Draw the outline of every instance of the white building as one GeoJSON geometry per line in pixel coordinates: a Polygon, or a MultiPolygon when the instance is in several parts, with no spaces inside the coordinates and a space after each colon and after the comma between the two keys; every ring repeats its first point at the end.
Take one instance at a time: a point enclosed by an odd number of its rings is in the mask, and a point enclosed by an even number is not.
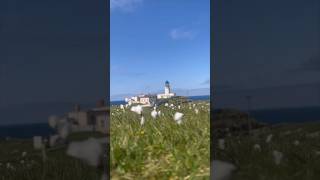
{"type": "Polygon", "coordinates": [[[126,98],[125,100],[129,105],[136,104],[142,104],[146,106],[151,106],[155,103],[156,99],[156,96],[152,95],[138,95],[140,96],[135,96],[130,98],[126,98]]]}
{"type": "Polygon", "coordinates": [[[146,106],[153,106],[157,99],[167,99],[172,97],[175,96],[175,93],[172,93],[170,87],[170,85],[168,81],[166,81],[165,84],[164,94],[150,95],[145,95],[143,94],[138,96],[134,96],[130,98],[125,98],[125,103],[126,101],[129,105],[136,104],[142,104],[146,106]]]}
{"type": "Polygon", "coordinates": [[[167,99],[172,97],[175,96],[175,93],[172,93],[170,87],[170,85],[168,81],[166,81],[165,84],[165,90],[164,94],[157,94],[157,99],[167,99]]]}
{"type": "Polygon", "coordinates": [[[132,96],[134,97],[126,98],[125,97],[125,102],[127,102],[130,106],[132,104],[139,103],[139,96],[132,96]]]}

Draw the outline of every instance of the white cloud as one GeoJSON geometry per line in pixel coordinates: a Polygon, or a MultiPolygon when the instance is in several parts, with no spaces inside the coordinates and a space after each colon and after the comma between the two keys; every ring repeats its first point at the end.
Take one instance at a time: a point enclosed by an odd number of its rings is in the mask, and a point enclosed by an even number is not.
{"type": "Polygon", "coordinates": [[[210,78],[208,78],[208,79],[202,82],[201,85],[210,85],[210,78]]]}
{"type": "Polygon", "coordinates": [[[176,29],[172,29],[170,32],[170,37],[175,40],[184,39],[193,39],[195,37],[195,33],[194,32],[190,30],[186,30],[182,28],[174,28],[176,29]]]}
{"type": "Polygon", "coordinates": [[[111,0],[110,3],[110,7],[111,11],[117,10],[126,11],[124,12],[129,12],[133,11],[136,7],[142,4],[143,0],[111,0]]]}

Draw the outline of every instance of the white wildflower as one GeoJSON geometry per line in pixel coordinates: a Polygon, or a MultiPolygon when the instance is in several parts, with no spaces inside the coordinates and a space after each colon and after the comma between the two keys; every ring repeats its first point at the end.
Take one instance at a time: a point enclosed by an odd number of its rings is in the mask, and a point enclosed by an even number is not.
{"type": "Polygon", "coordinates": [[[101,178],[101,180],[108,180],[108,178],[106,174],[103,174],[101,178]]]}
{"type": "Polygon", "coordinates": [[[184,114],[180,113],[181,112],[176,112],[174,115],[174,120],[179,124],[183,123],[182,122],[182,118],[184,114]]]}
{"type": "Polygon", "coordinates": [[[291,131],[289,130],[285,132],[284,131],[284,135],[290,135],[291,133],[291,131]]]}
{"type": "Polygon", "coordinates": [[[8,162],[6,165],[7,169],[11,169],[14,170],[14,167],[8,162]]]}
{"type": "Polygon", "coordinates": [[[317,132],[309,133],[306,135],[306,137],[311,138],[315,138],[319,136],[320,132],[318,130],[317,132]]]}
{"type": "Polygon", "coordinates": [[[42,137],[40,136],[34,136],[33,139],[33,145],[34,149],[41,149],[43,145],[42,142],[42,137]]]}
{"type": "Polygon", "coordinates": [[[261,146],[258,144],[256,144],[253,146],[254,150],[259,150],[260,151],[261,150],[261,146]]]}
{"type": "Polygon", "coordinates": [[[143,110],[141,105],[139,105],[131,107],[131,111],[132,111],[138,114],[141,114],[143,110]]]}
{"type": "Polygon", "coordinates": [[[293,144],[296,146],[297,146],[301,143],[297,140],[295,140],[293,144]]]}
{"type": "Polygon", "coordinates": [[[156,110],[154,110],[151,112],[151,116],[155,119],[156,118],[158,114],[156,110]]]}
{"type": "Polygon", "coordinates": [[[99,164],[99,160],[103,152],[102,149],[101,144],[97,139],[91,138],[89,139],[84,141],[78,142],[71,142],[69,146],[68,145],[67,154],[69,155],[80,159],[86,162],[90,165],[92,166],[96,166],[99,164]]]}
{"type": "Polygon", "coordinates": [[[226,162],[218,160],[214,160],[212,161],[211,176],[212,176],[211,179],[218,180],[224,180],[229,179],[232,173],[236,168],[233,164],[226,162]]]}
{"type": "Polygon", "coordinates": [[[268,135],[266,139],[266,143],[267,143],[271,142],[273,135],[271,134],[269,135],[268,135]]]}
{"type": "Polygon", "coordinates": [[[141,115],[140,125],[144,125],[145,121],[145,118],[142,116],[141,115]]]}
{"type": "Polygon", "coordinates": [[[280,164],[283,157],[283,153],[275,150],[273,152],[273,157],[276,165],[279,165],[280,164]]]}
{"type": "Polygon", "coordinates": [[[22,157],[25,157],[27,154],[28,153],[24,151],[23,153],[22,151],[22,157]]]}
{"type": "Polygon", "coordinates": [[[199,112],[199,110],[197,109],[195,109],[195,113],[198,114],[199,112]]]}

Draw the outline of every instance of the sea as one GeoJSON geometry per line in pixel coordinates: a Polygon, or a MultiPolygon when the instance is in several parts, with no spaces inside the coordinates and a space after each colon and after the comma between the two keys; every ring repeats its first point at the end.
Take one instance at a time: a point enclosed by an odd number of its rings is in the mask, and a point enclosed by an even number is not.
{"type": "Polygon", "coordinates": [[[0,126],[0,138],[31,138],[34,136],[40,136],[47,137],[56,133],[55,132],[47,123],[34,123],[32,124],[26,124],[8,125],[0,126]]]}
{"type": "MultiPolygon", "coordinates": [[[[320,120],[320,106],[318,107],[310,107],[292,108],[272,109],[260,110],[256,110],[249,112],[251,116],[253,116],[257,121],[271,124],[284,123],[293,123],[312,122],[320,120]]],[[[4,125],[0,126],[0,138],[5,138],[9,137],[14,138],[31,138],[34,136],[49,136],[56,133],[47,123],[36,123],[34,124],[30,124],[8,125],[4,125]]],[[[209,100],[211,96],[193,96],[188,99],[195,100],[209,100]]],[[[125,101],[111,101],[111,105],[125,104],[125,101]]]]}
{"type": "MultiPolygon", "coordinates": [[[[204,95],[200,96],[189,96],[187,97],[188,99],[193,101],[200,100],[208,101],[210,100],[210,96],[208,95],[204,95]]],[[[123,100],[119,101],[111,101],[111,105],[116,105],[125,104],[127,103],[123,100]]]]}
{"type": "Polygon", "coordinates": [[[271,124],[284,123],[294,123],[313,122],[320,121],[320,106],[314,106],[310,107],[305,107],[289,108],[273,109],[257,110],[250,112],[249,112],[251,116],[253,116],[257,121],[271,124]]]}

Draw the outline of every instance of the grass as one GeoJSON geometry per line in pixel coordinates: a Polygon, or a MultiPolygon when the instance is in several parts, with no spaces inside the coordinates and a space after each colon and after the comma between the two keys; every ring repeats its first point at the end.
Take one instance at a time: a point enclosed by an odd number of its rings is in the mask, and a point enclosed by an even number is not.
{"type": "MultiPolygon", "coordinates": [[[[90,166],[83,162],[79,160],[66,155],[66,147],[61,147],[55,150],[47,150],[47,161],[45,162],[42,161],[42,156],[41,151],[33,149],[32,140],[13,139],[8,141],[2,140],[0,142],[0,164],[0,180],[96,180],[100,180],[103,172],[103,168],[98,168],[90,166]],[[7,166],[8,162],[14,168],[8,168],[7,166]],[[22,155],[23,151],[27,153],[24,157],[22,155]]],[[[87,139],[89,137],[103,137],[104,135],[97,133],[93,133],[77,133],[71,134],[68,138],[69,141],[75,141],[87,139]]]]}
{"type": "MultiPolygon", "coordinates": [[[[237,180],[302,180],[300,179],[311,180],[320,179],[320,136],[312,136],[311,133],[320,132],[320,125],[319,121],[314,123],[292,124],[275,125],[271,128],[264,128],[256,130],[252,135],[233,135],[225,136],[225,149],[219,149],[218,142],[214,144],[213,152],[215,152],[215,159],[217,159],[229,162],[235,165],[237,169],[234,173],[232,179],[237,180]],[[275,150],[284,154],[280,164],[276,166],[272,152],[275,150]],[[266,141],[267,136],[271,134],[273,135],[272,139],[268,144],[266,141]],[[254,149],[253,146],[258,143],[261,147],[261,150],[254,149]],[[299,145],[294,144],[295,141],[299,141],[299,145]]],[[[214,130],[213,135],[218,138],[218,131],[214,130]]]]}
{"type": "Polygon", "coordinates": [[[154,119],[151,116],[152,108],[144,108],[142,113],[146,120],[144,125],[140,126],[140,116],[130,111],[130,108],[123,110],[118,107],[112,107],[111,110],[111,175],[112,179],[151,179],[209,179],[210,169],[210,138],[209,107],[207,102],[196,102],[196,108],[200,110],[198,114],[195,113],[194,108],[189,109],[189,103],[180,104],[181,108],[180,110],[176,104],[174,109],[162,105],[156,109],[161,111],[161,115],[154,119]],[[173,118],[175,112],[180,112],[184,114],[180,125],[175,122],[173,118]]]}

